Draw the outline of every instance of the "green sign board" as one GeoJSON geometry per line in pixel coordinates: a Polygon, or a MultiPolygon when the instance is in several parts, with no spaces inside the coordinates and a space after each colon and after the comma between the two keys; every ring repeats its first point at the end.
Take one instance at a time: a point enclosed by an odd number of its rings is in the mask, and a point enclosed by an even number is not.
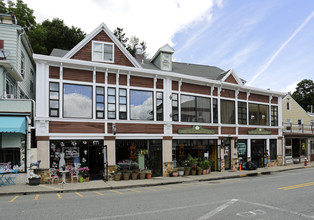
{"type": "Polygon", "coordinates": [[[253,130],[249,130],[248,133],[250,135],[271,135],[272,133],[272,131],[266,130],[263,128],[257,128],[253,130]]]}
{"type": "Polygon", "coordinates": [[[215,131],[213,130],[208,129],[204,128],[201,126],[192,126],[192,128],[178,129],[178,133],[181,134],[215,134],[215,131]]]}

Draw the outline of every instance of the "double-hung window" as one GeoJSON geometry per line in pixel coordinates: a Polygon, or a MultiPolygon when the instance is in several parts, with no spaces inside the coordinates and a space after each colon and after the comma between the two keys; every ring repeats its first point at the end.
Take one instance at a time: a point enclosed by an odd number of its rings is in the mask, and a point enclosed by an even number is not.
{"type": "Polygon", "coordinates": [[[93,41],[92,52],[92,59],[93,61],[110,62],[114,62],[114,43],[104,42],[93,41]]]}
{"type": "Polygon", "coordinates": [[[51,82],[49,85],[49,116],[52,117],[59,117],[59,83],[57,83],[51,82]]]}
{"type": "Polygon", "coordinates": [[[119,119],[124,120],[128,119],[127,118],[127,90],[125,89],[119,89],[119,119]]]}
{"type": "Polygon", "coordinates": [[[105,96],[104,91],[105,91],[104,87],[96,87],[96,118],[99,119],[103,119],[105,115],[104,114],[105,107],[104,102],[104,94],[105,96]]]}
{"type": "Polygon", "coordinates": [[[108,88],[108,119],[116,119],[116,89],[114,88],[108,88]]]}

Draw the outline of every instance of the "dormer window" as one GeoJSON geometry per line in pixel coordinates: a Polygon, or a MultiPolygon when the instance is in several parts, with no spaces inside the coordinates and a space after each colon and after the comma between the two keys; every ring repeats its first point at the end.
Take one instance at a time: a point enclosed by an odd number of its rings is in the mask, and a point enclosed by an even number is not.
{"type": "Polygon", "coordinates": [[[93,61],[108,62],[114,62],[114,44],[105,42],[93,41],[92,52],[93,50],[92,59],[93,61]]]}
{"type": "Polygon", "coordinates": [[[171,69],[171,62],[170,64],[171,59],[170,56],[172,55],[168,54],[162,54],[162,58],[161,69],[164,70],[170,71],[171,69]]]}

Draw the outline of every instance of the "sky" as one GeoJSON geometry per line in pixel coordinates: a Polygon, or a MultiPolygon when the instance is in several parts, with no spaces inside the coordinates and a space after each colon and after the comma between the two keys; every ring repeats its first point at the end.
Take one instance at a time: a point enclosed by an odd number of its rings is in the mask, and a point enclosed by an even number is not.
{"type": "Polygon", "coordinates": [[[147,51],[150,58],[163,45],[168,44],[174,48],[173,59],[178,62],[194,63],[219,67],[224,70],[233,69],[239,77],[247,81],[246,85],[266,89],[285,92],[293,92],[297,83],[304,79],[314,80],[314,0],[175,0],[87,0],[23,0],[34,12],[37,22],[41,22],[46,19],[60,18],[69,26],[79,27],[88,34],[98,27],[101,23],[105,23],[112,32],[117,27],[123,28],[128,37],[135,35],[147,43],[147,51]]]}

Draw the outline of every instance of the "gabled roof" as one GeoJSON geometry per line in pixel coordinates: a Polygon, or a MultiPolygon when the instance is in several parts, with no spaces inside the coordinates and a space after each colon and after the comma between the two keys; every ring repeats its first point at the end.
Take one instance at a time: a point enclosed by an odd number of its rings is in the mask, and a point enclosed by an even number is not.
{"type": "Polygon", "coordinates": [[[139,68],[143,68],[141,66],[136,60],[126,49],[121,43],[115,36],[108,28],[103,22],[102,24],[98,26],[95,30],[88,35],[79,43],[67,53],[62,57],[65,58],[70,58],[74,55],[81,49],[89,42],[98,34],[102,31],[104,31],[108,36],[121,51],[135,67],[139,68]]]}
{"type": "Polygon", "coordinates": [[[243,85],[245,82],[239,78],[233,69],[231,69],[227,70],[224,74],[223,72],[218,78],[217,76],[217,80],[220,80],[222,82],[234,83],[235,84],[243,85]]]}
{"type": "Polygon", "coordinates": [[[169,44],[165,44],[165,45],[158,49],[158,50],[151,59],[151,62],[153,62],[157,56],[158,56],[160,52],[164,52],[173,54],[175,51],[169,44]]]}
{"type": "MultiPolygon", "coordinates": [[[[176,62],[172,62],[172,71],[167,74],[171,74],[171,72],[175,73],[179,73],[192,76],[196,76],[205,78],[213,80],[217,80],[217,78],[220,74],[225,72],[225,71],[217,67],[213,66],[194,64],[176,62]]],[[[146,59],[141,64],[144,69],[159,70],[161,70],[148,60],[146,59]]]]}

